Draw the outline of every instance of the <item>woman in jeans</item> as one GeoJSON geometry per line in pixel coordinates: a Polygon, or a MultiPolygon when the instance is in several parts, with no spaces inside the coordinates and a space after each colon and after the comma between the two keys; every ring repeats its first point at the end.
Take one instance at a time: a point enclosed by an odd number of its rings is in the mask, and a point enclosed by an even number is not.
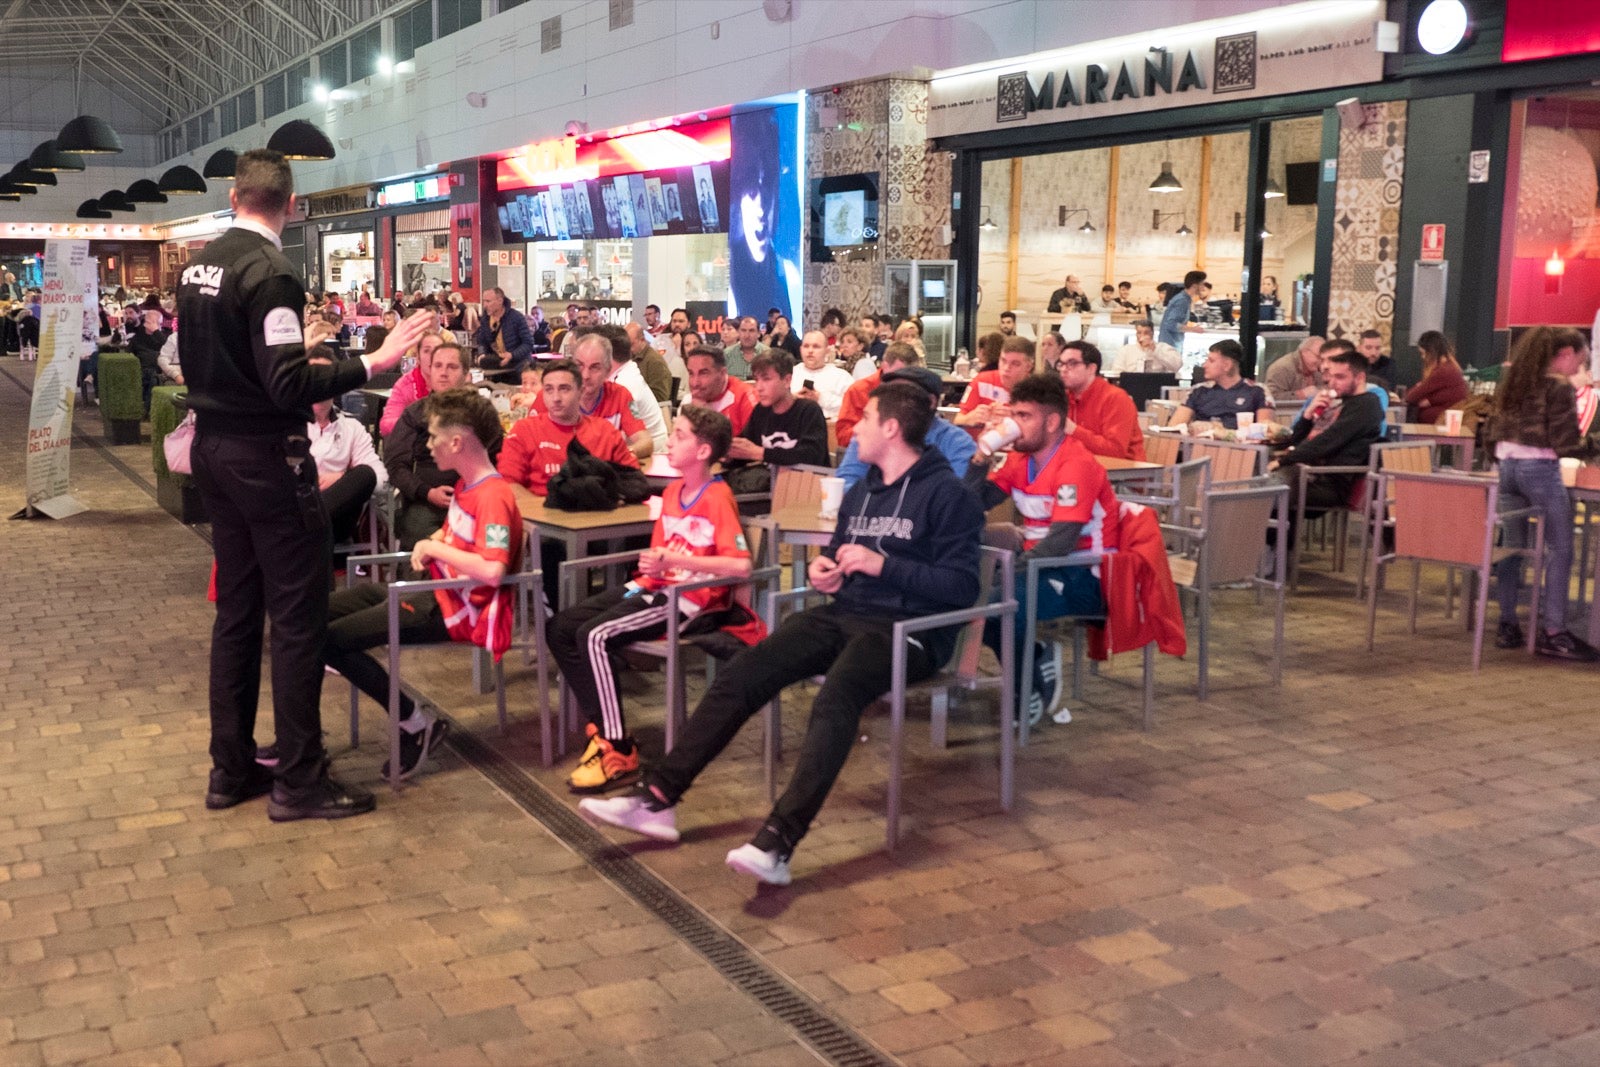
{"type": "MultiPolygon", "coordinates": [[[[1568,379],[1587,363],[1588,345],[1577,330],[1540,326],[1523,335],[1514,346],[1511,363],[1497,390],[1491,431],[1498,463],[1501,507],[1506,511],[1534,507],[1544,530],[1546,557],[1539,633],[1534,637],[1536,655],[1588,662],[1600,657],[1596,650],[1565,629],[1573,548],[1573,505],[1560,477],[1559,457],[1579,451],[1580,444],[1574,387],[1568,379]]],[[[1510,557],[1497,565],[1500,618],[1496,646],[1514,649],[1525,642],[1517,615],[1522,576],[1522,557],[1510,557]]],[[[1527,545],[1528,519],[1511,521],[1504,540],[1509,547],[1527,545]]]]}

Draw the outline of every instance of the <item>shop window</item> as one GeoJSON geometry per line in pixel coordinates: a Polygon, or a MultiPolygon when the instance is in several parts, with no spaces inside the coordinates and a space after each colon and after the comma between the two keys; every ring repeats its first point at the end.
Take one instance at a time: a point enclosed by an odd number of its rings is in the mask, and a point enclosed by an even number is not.
{"type": "Polygon", "coordinates": [[[232,98],[219,105],[221,135],[226,137],[236,132],[238,128],[237,113],[237,98],[232,98]]]}
{"type": "Polygon", "coordinates": [[[434,8],[432,2],[426,2],[402,12],[394,18],[395,61],[400,62],[413,58],[418,48],[434,40],[434,8]]]}
{"type": "Polygon", "coordinates": [[[309,59],[289,69],[285,74],[286,111],[295,108],[310,99],[311,71],[309,59]]]}
{"type": "Polygon", "coordinates": [[[1501,287],[1496,326],[1515,327],[1542,324],[1591,326],[1595,315],[1594,294],[1600,290],[1600,214],[1595,210],[1600,184],[1595,161],[1600,158],[1600,90],[1587,88],[1551,93],[1513,103],[1508,180],[1507,211],[1503,222],[1501,287]]]}
{"type": "Polygon", "coordinates": [[[283,73],[269,79],[263,83],[263,117],[269,119],[285,111],[287,107],[285,86],[287,78],[283,73]]]}
{"type": "MultiPolygon", "coordinates": [[[[381,25],[374,25],[352,37],[349,43],[350,55],[350,68],[352,80],[364,79],[379,73],[379,61],[382,51],[382,38],[381,25]]],[[[400,38],[399,24],[403,15],[395,18],[397,46],[400,38]]],[[[398,58],[410,58],[408,54],[398,58]]]]}
{"type": "Polygon", "coordinates": [[[256,110],[256,93],[253,87],[236,96],[238,130],[253,125],[257,121],[256,110]]]}

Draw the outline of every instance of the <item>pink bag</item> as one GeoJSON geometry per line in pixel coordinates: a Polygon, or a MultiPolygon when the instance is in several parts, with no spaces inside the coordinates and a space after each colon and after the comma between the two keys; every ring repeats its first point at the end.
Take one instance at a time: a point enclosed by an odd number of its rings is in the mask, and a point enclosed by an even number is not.
{"type": "Polygon", "coordinates": [[[171,472],[184,475],[192,474],[191,452],[195,433],[195,412],[191,409],[176,427],[165,436],[163,446],[166,463],[171,472]]]}

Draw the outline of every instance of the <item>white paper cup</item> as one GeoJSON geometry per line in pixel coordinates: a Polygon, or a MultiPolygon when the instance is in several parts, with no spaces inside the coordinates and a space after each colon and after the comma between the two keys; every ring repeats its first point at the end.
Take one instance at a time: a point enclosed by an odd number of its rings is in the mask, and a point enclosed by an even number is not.
{"type": "Polygon", "coordinates": [[[1020,438],[1020,428],[1014,419],[1007,417],[996,427],[985,432],[979,438],[979,450],[987,456],[1002,450],[1020,438]]]}
{"type": "Polygon", "coordinates": [[[1571,487],[1575,486],[1579,469],[1582,465],[1580,460],[1576,458],[1560,458],[1559,463],[1561,480],[1564,486],[1571,487]]]}
{"type": "Polygon", "coordinates": [[[1255,422],[1254,413],[1241,411],[1236,413],[1236,429],[1241,436],[1245,434],[1255,422]]]}
{"type": "Polygon", "coordinates": [[[834,476],[830,476],[821,478],[822,497],[819,515],[823,518],[832,519],[838,516],[845,490],[845,484],[842,478],[834,476]]]}
{"type": "Polygon", "coordinates": [[[1462,430],[1464,412],[1459,409],[1446,409],[1443,425],[1444,431],[1450,435],[1460,434],[1462,430]]]}
{"type": "Polygon", "coordinates": [[[646,503],[651,521],[659,520],[662,514],[664,502],[660,495],[656,495],[647,499],[646,503]]]}

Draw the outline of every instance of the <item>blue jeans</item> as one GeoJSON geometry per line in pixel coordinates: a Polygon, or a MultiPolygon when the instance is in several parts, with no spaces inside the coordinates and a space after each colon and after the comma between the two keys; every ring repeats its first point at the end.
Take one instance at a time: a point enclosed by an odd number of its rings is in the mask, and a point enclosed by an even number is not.
{"type": "MultiPolygon", "coordinates": [[[[1501,509],[1516,510],[1530,506],[1536,509],[1544,530],[1545,574],[1540,613],[1542,624],[1549,633],[1565,630],[1573,549],[1573,507],[1567,488],[1562,484],[1558,461],[1551,459],[1505,459],[1498,461],[1501,509]]],[[[1522,584],[1523,558],[1514,556],[1496,564],[1497,590],[1502,621],[1516,620],[1519,595],[1522,584]]],[[[1528,543],[1529,519],[1523,518],[1508,522],[1503,541],[1507,547],[1525,547],[1528,543]]]]}
{"type": "MultiPolygon", "coordinates": [[[[1045,620],[1071,616],[1098,616],[1104,614],[1105,606],[1100,581],[1089,566],[1059,568],[1042,571],[1039,578],[1036,620],[1045,620]]],[[[1015,595],[1018,605],[1015,626],[1016,650],[1014,654],[1015,682],[1020,686],[1023,661],[1022,648],[1027,636],[1025,606],[1026,556],[1018,558],[1015,595]]],[[[997,617],[985,622],[984,644],[1000,655],[1001,622],[997,617]]]]}

